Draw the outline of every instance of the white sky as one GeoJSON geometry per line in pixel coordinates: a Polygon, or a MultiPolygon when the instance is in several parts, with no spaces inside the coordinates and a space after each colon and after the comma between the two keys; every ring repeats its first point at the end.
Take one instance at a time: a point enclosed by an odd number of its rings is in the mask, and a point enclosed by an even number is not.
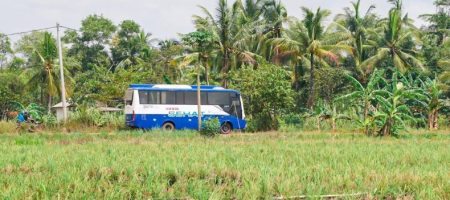
{"type": "MultiPolygon", "coordinates": [[[[146,32],[152,33],[154,38],[165,39],[176,38],[178,33],[185,33],[193,31],[192,14],[201,14],[198,4],[206,7],[214,13],[218,0],[0,0],[0,32],[8,34],[9,33],[19,32],[46,27],[53,26],[58,22],[62,25],[74,28],[79,28],[82,19],[91,14],[100,14],[112,20],[117,24],[126,19],[131,19],[139,23],[146,32]]],[[[301,5],[314,9],[318,7],[331,10],[333,14],[329,19],[330,20],[339,12],[343,13],[343,7],[350,7],[350,0],[282,0],[282,3],[287,7],[289,15],[301,18],[302,14],[300,9],[301,5]]],[[[404,6],[410,17],[414,19],[417,26],[421,26],[425,23],[417,17],[421,14],[435,12],[435,8],[433,4],[434,0],[404,0],[404,6]]],[[[364,12],[370,4],[376,5],[375,12],[385,17],[391,5],[385,0],[362,0],[362,4],[364,12]]]]}

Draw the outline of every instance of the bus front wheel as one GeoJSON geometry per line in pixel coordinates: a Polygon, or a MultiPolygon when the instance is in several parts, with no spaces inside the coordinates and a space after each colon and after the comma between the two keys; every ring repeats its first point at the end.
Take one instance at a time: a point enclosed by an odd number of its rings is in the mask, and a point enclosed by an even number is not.
{"type": "Polygon", "coordinates": [[[220,130],[222,135],[223,134],[230,134],[232,131],[232,127],[230,123],[228,122],[226,122],[222,124],[220,130]]]}
{"type": "Polygon", "coordinates": [[[173,131],[175,128],[174,124],[170,122],[167,122],[163,124],[162,129],[165,131],[173,131]]]}

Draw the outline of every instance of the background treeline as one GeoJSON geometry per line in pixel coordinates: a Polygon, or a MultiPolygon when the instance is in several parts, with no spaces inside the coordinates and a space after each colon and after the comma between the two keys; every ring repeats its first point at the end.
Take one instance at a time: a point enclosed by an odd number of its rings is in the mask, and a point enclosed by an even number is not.
{"type": "MultiPolygon", "coordinates": [[[[168,40],[158,40],[147,33],[134,21],[126,20],[117,25],[102,15],[91,15],[82,20],[80,30],[67,30],[63,36],[66,83],[70,101],[80,106],[78,114],[85,112],[98,101],[114,107],[123,107],[122,96],[130,83],[194,84],[199,72],[203,84],[214,84],[241,90],[244,96],[247,115],[250,121],[249,130],[271,130],[281,128],[326,129],[351,128],[362,130],[367,134],[393,135],[405,127],[437,129],[441,125],[448,126],[448,105],[450,77],[450,0],[435,0],[436,12],[420,15],[429,25],[422,27],[415,27],[403,8],[401,0],[390,0],[392,7],[386,15],[379,16],[374,13],[375,6],[365,5],[369,10],[362,10],[362,1],[351,2],[339,15],[331,16],[330,10],[322,9],[313,10],[303,7],[297,11],[303,13],[301,20],[290,16],[282,2],[274,0],[241,0],[233,1],[219,0],[215,11],[200,7],[202,12],[192,17],[196,31],[180,35],[180,39],[168,40]]],[[[38,106],[43,119],[48,119],[50,115],[45,115],[52,105],[60,101],[59,72],[55,36],[48,32],[35,32],[22,36],[14,45],[6,35],[0,33],[0,113],[3,119],[10,112],[34,103],[38,106]]]]}

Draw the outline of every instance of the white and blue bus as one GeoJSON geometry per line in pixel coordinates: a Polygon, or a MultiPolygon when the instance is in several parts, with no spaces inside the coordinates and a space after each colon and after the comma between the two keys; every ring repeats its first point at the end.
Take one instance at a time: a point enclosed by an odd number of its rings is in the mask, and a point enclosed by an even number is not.
{"type": "MultiPolygon", "coordinates": [[[[197,86],[181,85],[163,85],[141,84],[131,84],[125,94],[125,104],[126,126],[147,129],[161,128],[165,130],[182,129],[198,129],[197,86]]],[[[212,118],[218,118],[221,125],[221,133],[226,134],[230,133],[234,129],[244,129],[246,125],[244,110],[241,96],[239,92],[235,90],[226,89],[216,86],[200,86],[201,96],[201,103],[202,121],[212,118]]]]}

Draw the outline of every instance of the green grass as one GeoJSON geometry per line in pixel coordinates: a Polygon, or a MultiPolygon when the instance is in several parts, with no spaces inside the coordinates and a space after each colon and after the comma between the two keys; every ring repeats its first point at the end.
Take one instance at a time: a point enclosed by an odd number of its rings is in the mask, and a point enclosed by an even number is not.
{"type": "Polygon", "coordinates": [[[0,135],[0,199],[47,198],[96,199],[101,198],[128,199],[157,198],[231,199],[229,198],[245,199],[270,198],[284,196],[367,193],[363,198],[385,198],[450,199],[450,135],[445,133],[409,134],[399,138],[368,138],[361,135],[341,133],[335,136],[331,134],[291,133],[271,133],[232,135],[213,138],[204,138],[193,132],[179,132],[175,133],[130,131],[126,132],[89,134],[84,133],[23,135],[0,135]]]}

